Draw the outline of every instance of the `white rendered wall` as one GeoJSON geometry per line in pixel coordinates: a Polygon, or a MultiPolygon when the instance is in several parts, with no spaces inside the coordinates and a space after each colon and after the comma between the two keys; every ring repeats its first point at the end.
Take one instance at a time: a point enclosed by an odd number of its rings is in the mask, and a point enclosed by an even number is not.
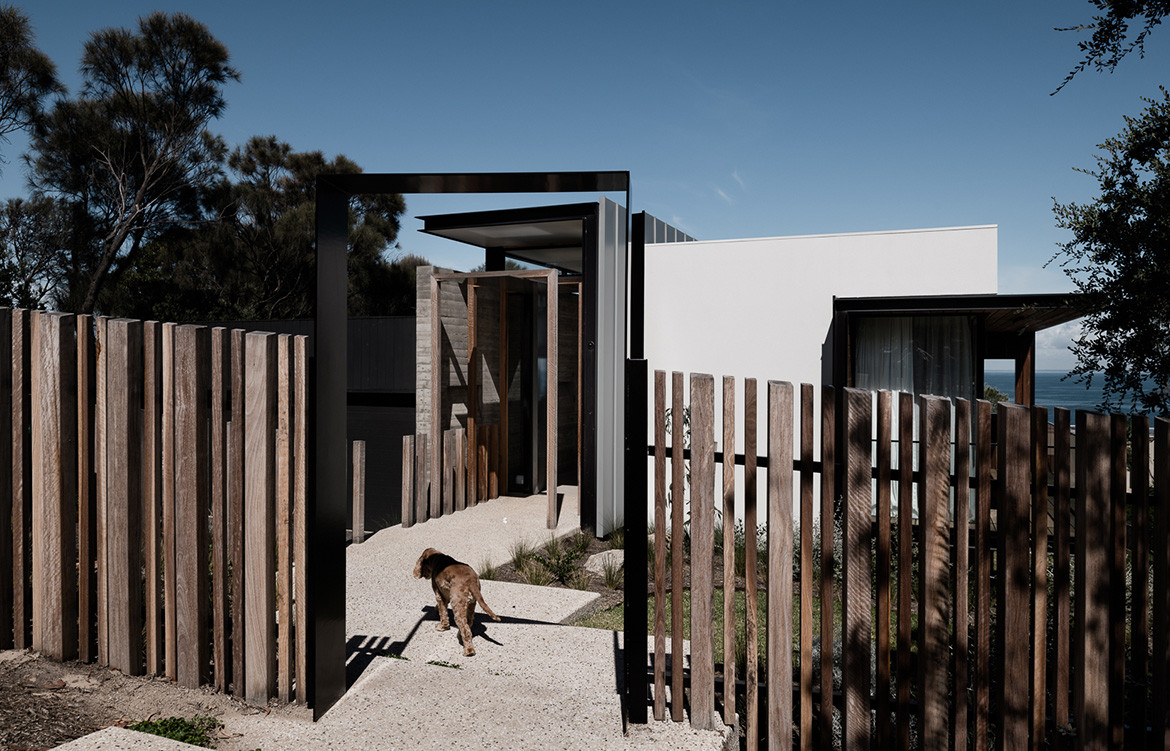
{"type": "Polygon", "coordinates": [[[997,293],[997,227],[976,227],[714,241],[649,245],[646,249],[646,353],[650,368],[730,375],[821,384],[822,354],[832,319],[833,297],[974,294],[997,293]]]}
{"type": "MultiPolygon", "coordinates": [[[[795,386],[794,427],[799,432],[799,383],[814,384],[816,437],[819,442],[820,384],[831,381],[832,348],[829,339],[834,297],[995,294],[997,290],[997,226],[991,226],[657,244],[646,247],[645,349],[652,380],[655,369],[671,371],[712,373],[715,377],[716,441],[721,442],[722,375],[736,376],[737,452],[743,452],[743,378],[758,379],[758,454],[766,455],[767,380],[789,381],[795,386]]],[[[763,522],[765,476],[761,471],[759,482],[761,518],[763,522]]],[[[742,489],[742,468],[737,474],[737,488],[742,489]]]]}

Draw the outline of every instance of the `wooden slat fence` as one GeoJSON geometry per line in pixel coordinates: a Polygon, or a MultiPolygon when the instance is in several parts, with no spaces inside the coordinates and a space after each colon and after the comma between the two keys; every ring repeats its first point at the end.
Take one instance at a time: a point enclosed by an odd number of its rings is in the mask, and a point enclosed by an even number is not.
{"type": "Polygon", "coordinates": [[[306,338],[46,312],[0,309],[0,408],[12,414],[0,436],[0,515],[4,520],[0,552],[0,648],[31,646],[49,657],[96,662],[133,674],[162,674],[192,688],[208,683],[261,704],[272,698],[306,700],[306,411],[308,407],[306,338]]]}
{"type": "Polygon", "coordinates": [[[478,423],[475,427],[476,440],[469,440],[468,428],[452,428],[442,431],[440,444],[436,447],[426,434],[403,436],[401,511],[402,526],[406,527],[456,512],[499,497],[506,473],[502,467],[504,438],[499,436],[499,425],[478,423]],[[432,463],[432,452],[437,452],[437,464],[432,463]]]}
{"type": "Polygon", "coordinates": [[[713,378],[658,371],[653,376],[653,574],[654,649],[651,691],[655,720],[690,721],[697,729],[738,722],[752,748],[824,748],[1019,749],[1170,748],[1170,420],[1133,418],[1078,412],[1074,431],[1068,410],[1001,404],[994,429],[990,403],[823,388],[818,422],[811,386],[767,383],[765,450],[757,457],[757,382],[722,379],[722,426],[715,425],[713,378]],[[767,534],[756,539],[756,467],[766,468],[767,534]],[[812,512],[817,482],[822,492],[819,517],[812,512]],[[668,415],[689,414],[689,436],[680,418],[668,422],[668,415]],[[736,536],[730,526],[736,517],[747,523],[736,536]],[[718,496],[715,467],[723,466],[718,496]],[[719,509],[723,534],[712,524],[719,509]]]}

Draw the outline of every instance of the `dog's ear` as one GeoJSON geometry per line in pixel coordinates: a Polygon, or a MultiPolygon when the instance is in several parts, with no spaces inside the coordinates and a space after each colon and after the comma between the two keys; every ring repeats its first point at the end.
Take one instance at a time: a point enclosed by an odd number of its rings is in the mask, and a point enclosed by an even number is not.
{"type": "Polygon", "coordinates": [[[430,567],[428,559],[438,551],[432,548],[427,548],[420,556],[415,566],[414,573],[415,578],[431,577],[430,567]]]}

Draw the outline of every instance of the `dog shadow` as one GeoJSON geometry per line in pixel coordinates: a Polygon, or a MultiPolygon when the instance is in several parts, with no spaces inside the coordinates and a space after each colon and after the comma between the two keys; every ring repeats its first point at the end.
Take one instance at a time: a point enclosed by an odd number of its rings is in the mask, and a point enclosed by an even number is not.
{"type": "MultiPolygon", "coordinates": [[[[346,651],[346,677],[347,689],[353,686],[377,657],[401,657],[424,624],[437,624],[439,620],[438,610],[433,604],[421,608],[419,618],[403,638],[398,639],[388,636],[354,635],[347,640],[346,651]]],[[[492,645],[503,647],[505,643],[492,636],[489,629],[498,634],[498,627],[510,624],[557,626],[565,625],[560,623],[502,615],[497,623],[481,612],[477,611],[472,630],[473,638],[479,638],[492,645]]],[[[451,632],[462,647],[462,640],[451,616],[451,632]]]]}

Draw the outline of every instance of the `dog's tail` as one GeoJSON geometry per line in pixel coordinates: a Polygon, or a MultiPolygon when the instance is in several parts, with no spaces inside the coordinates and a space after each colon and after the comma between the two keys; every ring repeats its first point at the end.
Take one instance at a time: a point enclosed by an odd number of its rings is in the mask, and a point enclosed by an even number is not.
{"type": "Polygon", "coordinates": [[[492,611],[483,598],[479,587],[477,586],[474,592],[475,599],[481,609],[495,621],[500,621],[501,619],[492,611]]]}

